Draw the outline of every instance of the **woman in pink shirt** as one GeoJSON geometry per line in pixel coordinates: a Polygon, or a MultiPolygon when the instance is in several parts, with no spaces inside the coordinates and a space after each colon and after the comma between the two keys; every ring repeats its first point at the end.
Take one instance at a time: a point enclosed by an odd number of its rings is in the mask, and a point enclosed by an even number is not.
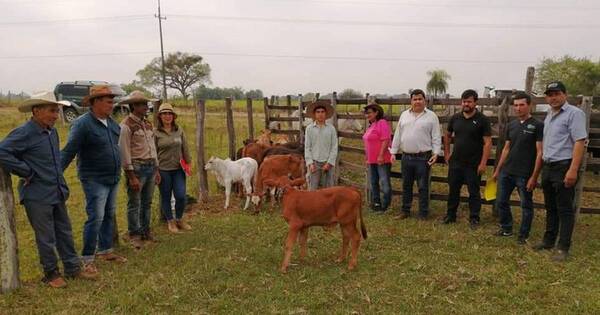
{"type": "Polygon", "coordinates": [[[363,140],[366,154],[366,161],[368,168],[368,175],[370,183],[371,193],[371,198],[370,202],[372,210],[377,213],[384,213],[390,205],[391,199],[391,186],[390,182],[391,160],[391,155],[389,151],[391,136],[391,130],[387,121],[383,119],[384,113],[382,107],[376,104],[370,104],[364,108],[364,112],[369,123],[369,125],[363,136],[363,140]],[[381,199],[381,193],[383,193],[383,199],[381,199]]]}

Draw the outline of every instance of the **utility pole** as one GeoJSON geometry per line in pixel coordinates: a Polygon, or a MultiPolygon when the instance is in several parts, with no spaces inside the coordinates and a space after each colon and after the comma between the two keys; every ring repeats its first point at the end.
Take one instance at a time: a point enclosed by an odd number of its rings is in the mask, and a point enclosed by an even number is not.
{"type": "Polygon", "coordinates": [[[166,80],[165,65],[164,50],[163,45],[162,24],[162,20],[166,20],[166,17],[162,16],[161,13],[160,0],[158,0],[158,15],[155,15],[156,18],[158,18],[159,24],[160,41],[161,51],[161,57],[162,63],[161,61],[162,70],[163,92],[163,96],[164,102],[167,102],[167,95],[166,80]]]}

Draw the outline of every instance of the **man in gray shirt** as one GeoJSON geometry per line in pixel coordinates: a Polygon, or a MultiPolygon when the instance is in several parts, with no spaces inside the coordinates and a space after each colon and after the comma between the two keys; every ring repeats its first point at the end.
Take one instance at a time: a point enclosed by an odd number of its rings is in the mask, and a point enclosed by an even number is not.
{"type": "Polygon", "coordinates": [[[585,142],[587,137],[585,113],[575,106],[568,104],[565,84],[559,81],[547,84],[545,93],[546,100],[551,107],[544,121],[543,161],[542,182],[546,211],[546,231],[542,242],[534,247],[535,250],[550,250],[555,246],[558,237],[557,254],[553,257],[553,261],[563,261],[568,257],[575,220],[574,200],[575,196],[575,186],[578,179],[578,172],[585,149],[585,142]]]}
{"type": "Polygon", "coordinates": [[[328,102],[322,101],[317,101],[310,104],[307,108],[307,116],[315,120],[306,128],[305,135],[305,159],[308,170],[308,180],[309,190],[315,190],[320,187],[329,187],[334,185],[334,166],[336,162],[338,151],[338,143],[337,132],[334,127],[325,121],[334,114],[334,109],[328,102]],[[320,185],[323,179],[324,183],[320,185]]]}

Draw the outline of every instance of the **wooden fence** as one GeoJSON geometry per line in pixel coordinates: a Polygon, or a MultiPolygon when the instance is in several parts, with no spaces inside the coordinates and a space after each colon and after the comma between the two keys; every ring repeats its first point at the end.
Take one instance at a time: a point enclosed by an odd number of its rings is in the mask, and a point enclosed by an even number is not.
{"type": "MultiPolygon", "coordinates": [[[[586,113],[587,121],[587,127],[590,137],[585,158],[580,171],[581,175],[585,171],[600,172],[600,113],[591,113],[592,97],[569,97],[569,103],[579,106],[586,113]]],[[[487,112],[491,110],[496,114],[488,115],[492,124],[497,132],[491,139],[496,152],[491,155],[487,163],[490,166],[494,166],[501,152],[504,142],[504,131],[511,117],[510,97],[501,98],[482,98],[476,103],[487,112]]],[[[352,99],[338,99],[336,92],[328,101],[336,109],[344,105],[356,105],[359,109],[371,102],[375,102],[384,108],[388,114],[384,117],[391,125],[395,126],[400,112],[397,107],[408,108],[410,102],[409,98],[395,99],[382,99],[372,98],[367,94],[364,98],[352,99]]],[[[298,121],[297,129],[271,129],[271,133],[295,136],[301,141],[304,135],[303,116],[293,117],[280,117],[273,115],[274,111],[288,111],[297,109],[302,113],[306,106],[315,100],[298,102],[298,106],[292,106],[290,101],[285,105],[271,105],[265,98],[265,128],[269,128],[270,123],[275,121],[282,122],[298,121]]],[[[368,180],[363,160],[350,159],[341,154],[337,165],[338,173],[336,178],[339,184],[360,187],[368,194],[368,180]],[[345,176],[339,176],[339,168],[348,169],[364,173],[364,182],[358,182],[345,176]]],[[[458,111],[462,100],[458,98],[429,98],[428,103],[431,108],[435,108],[442,126],[448,123],[449,119],[458,111]]],[[[341,143],[339,147],[340,153],[344,152],[364,155],[363,145],[349,145],[344,143],[343,139],[351,139],[358,140],[362,139],[362,133],[337,130],[341,143]]],[[[600,214],[600,208],[580,207],[581,193],[600,193],[600,187],[583,187],[584,181],[582,175],[576,188],[577,194],[577,206],[581,213],[589,213],[600,214]]],[[[337,127],[339,120],[359,120],[366,125],[365,118],[361,112],[351,113],[336,112],[333,118],[333,124],[337,127]]],[[[440,194],[430,193],[430,199],[444,201],[448,198],[447,194],[440,194]]],[[[431,182],[447,183],[447,178],[443,176],[431,176],[431,182]]],[[[547,103],[543,97],[536,97],[531,100],[533,105],[547,103]]],[[[546,117],[546,112],[532,112],[533,116],[542,121],[546,117]]],[[[391,178],[402,178],[402,174],[398,172],[391,172],[391,178]]],[[[535,208],[544,208],[542,203],[534,203],[535,208]]],[[[401,195],[403,191],[393,190],[393,195],[401,195]]],[[[519,200],[511,200],[511,205],[519,205],[519,200]]],[[[438,163],[444,163],[444,159],[442,155],[438,159],[438,163]]],[[[493,204],[493,201],[481,200],[485,204],[493,204]]],[[[486,182],[482,179],[481,186],[485,186],[486,182]]],[[[466,197],[461,197],[461,201],[466,201],[466,197]]]]}

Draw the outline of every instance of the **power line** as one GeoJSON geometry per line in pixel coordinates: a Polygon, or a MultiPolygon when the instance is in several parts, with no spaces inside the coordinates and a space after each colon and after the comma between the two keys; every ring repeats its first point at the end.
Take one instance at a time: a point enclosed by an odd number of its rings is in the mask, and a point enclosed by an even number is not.
{"type": "Polygon", "coordinates": [[[492,4],[470,3],[429,3],[405,1],[396,1],[392,2],[386,1],[362,1],[344,0],[338,1],[316,0],[264,0],[262,1],[279,2],[295,2],[310,3],[360,5],[385,6],[401,6],[410,7],[433,8],[462,8],[485,9],[524,9],[547,10],[571,10],[592,11],[596,11],[600,10],[600,7],[565,6],[554,6],[546,4],[542,5],[506,5],[492,4]]]}
{"type": "Polygon", "coordinates": [[[123,16],[117,16],[95,17],[76,18],[66,19],[46,20],[26,21],[0,22],[0,26],[11,26],[47,24],[72,23],[83,22],[106,21],[126,21],[148,19],[152,17],[152,15],[127,15],[123,16]]]}
{"type": "MultiPolygon", "coordinates": [[[[383,61],[420,62],[440,62],[455,63],[478,64],[529,64],[537,62],[530,60],[496,60],[490,59],[486,60],[466,59],[436,58],[412,58],[390,57],[371,57],[349,56],[302,55],[272,54],[231,53],[233,52],[194,52],[204,56],[248,57],[260,58],[319,60],[366,61],[383,61]]],[[[101,53],[79,54],[36,55],[18,56],[0,56],[0,60],[38,59],[49,58],[62,58],[85,57],[115,56],[136,55],[144,55],[159,54],[159,52],[151,51],[141,51],[137,52],[121,52],[101,53]]]]}
{"type": "Polygon", "coordinates": [[[313,24],[332,25],[372,26],[401,27],[443,28],[476,28],[499,29],[581,29],[600,28],[600,24],[590,24],[586,25],[580,24],[569,24],[565,23],[557,24],[503,24],[481,23],[460,23],[438,22],[397,22],[375,21],[341,20],[308,19],[288,18],[242,17],[244,16],[219,16],[197,15],[171,14],[170,17],[188,18],[192,19],[213,20],[243,22],[289,23],[313,24]]]}
{"type": "MultiPolygon", "coordinates": [[[[200,15],[172,14],[170,17],[194,19],[223,21],[246,22],[287,23],[334,25],[367,26],[402,27],[439,28],[473,28],[496,29],[583,29],[600,28],[600,24],[570,24],[566,23],[556,24],[509,24],[487,23],[465,23],[443,22],[400,22],[378,21],[342,20],[309,19],[295,18],[244,17],[242,16],[218,16],[200,15]]],[[[10,26],[65,23],[103,21],[124,21],[150,19],[152,15],[127,15],[121,16],[93,17],[51,20],[0,22],[0,26],[10,26]]]]}

